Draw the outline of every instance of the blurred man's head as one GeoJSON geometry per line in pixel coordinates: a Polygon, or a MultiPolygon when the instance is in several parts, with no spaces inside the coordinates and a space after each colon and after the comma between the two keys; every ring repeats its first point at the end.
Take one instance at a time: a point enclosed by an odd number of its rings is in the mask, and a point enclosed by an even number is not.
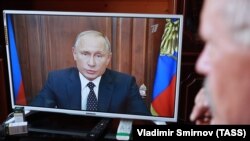
{"type": "Polygon", "coordinates": [[[250,97],[250,19],[248,15],[248,12],[250,8],[250,0],[206,0],[202,11],[200,27],[200,35],[206,43],[205,47],[196,65],[196,70],[207,77],[206,85],[209,97],[212,107],[212,115],[216,124],[250,124],[250,111],[248,110],[250,97]]]}
{"type": "Polygon", "coordinates": [[[111,49],[110,44],[108,40],[102,33],[95,31],[87,31],[80,33],[77,37],[74,45],[72,48],[74,59],[76,62],[77,67],[81,74],[87,79],[91,81],[100,76],[104,73],[109,64],[111,57],[111,49]]]}

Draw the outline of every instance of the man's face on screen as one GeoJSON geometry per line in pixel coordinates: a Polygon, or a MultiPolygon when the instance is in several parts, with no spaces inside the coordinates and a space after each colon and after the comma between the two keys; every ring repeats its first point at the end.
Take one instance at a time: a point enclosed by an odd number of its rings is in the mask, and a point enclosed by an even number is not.
{"type": "Polygon", "coordinates": [[[218,16],[221,8],[223,8],[223,3],[218,4],[218,1],[214,0],[206,0],[205,6],[203,10],[200,28],[200,33],[206,44],[203,51],[198,60],[196,64],[196,69],[199,73],[204,75],[207,81],[206,86],[208,99],[211,105],[211,108],[213,119],[214,124],[243,124],[250,123],[250,112],[245,108],[249,108],[250,90],[250,48],[246,48],[232,40],[229,28],[227,28],[226,24],[222,17],[218,16]]]}
{"type": "Polygon", "coordinates": [[[109,52],[105,45],[105,40],[100,36],[91,35],[87,35],[83,37],[82,37],[79,39],[80,41],[78,45],[79,46],[73,47],[73,53],[74,59],[76,62],[77,67],[81,74],[87,79],[91,81],[100,76],[104,73],[110,61],[111,57],[111,52],[109,52]]]}

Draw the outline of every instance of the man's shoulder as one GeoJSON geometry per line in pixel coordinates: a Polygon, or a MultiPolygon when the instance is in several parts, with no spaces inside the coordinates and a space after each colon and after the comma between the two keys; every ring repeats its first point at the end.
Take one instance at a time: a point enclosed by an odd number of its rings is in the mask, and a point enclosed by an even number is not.
{"type": "Polygon", "coordinates": [[[119,72],[114,70],[107,69],[106,71],[108,74],[114,76],[112,77],[117,77],[123,79],[121,78],[127,79],[131,79],[133,76],[129,74],[123,72],[119,72]]]}
{"type": "Polygon", "coordinates": [[[73,73],[77,73],[78,72],[77,68],[73,67],[69,67],[71,68],[67,68],[56,70],[54,70],[48,73],[51,75],[54,75],[59,76],[57,75],[61,76],[59,75],[65,75],[73,73]]]}

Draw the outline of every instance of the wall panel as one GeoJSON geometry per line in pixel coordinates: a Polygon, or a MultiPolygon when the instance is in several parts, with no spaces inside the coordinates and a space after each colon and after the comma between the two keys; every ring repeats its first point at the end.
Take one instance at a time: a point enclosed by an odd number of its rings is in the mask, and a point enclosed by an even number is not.
{"type": "Polygon", "coordinates": [[[148,89],[148,104],[150,100],[154,78],[156,63],[160,45],[161,37],[165,24],[165,20],[160,20],[141,18],[111,18],[107,17],[99,18],[88,17],[54,16],[37,16],[33,15],[29,16],[22,16],[18,15],[13,18],[15,25],[17,43],[17,47],[20,53],[19,59],[23,70],[22,72],[25,85],[26,95],[30,95],[33,97],[37,94],[44,84],[46,80],[49,71],[75,66],[72,53],[72,49],[77,33],[87,30],[96,30],[102,32],[110,38],[111,42],[113,56],[111,61],[110,68],[119,71],[130,74],[136,77],[137,83],[139,86],[145,84],[148,89]],[[153,29],[157,24],[157,28],[153,29]]]}

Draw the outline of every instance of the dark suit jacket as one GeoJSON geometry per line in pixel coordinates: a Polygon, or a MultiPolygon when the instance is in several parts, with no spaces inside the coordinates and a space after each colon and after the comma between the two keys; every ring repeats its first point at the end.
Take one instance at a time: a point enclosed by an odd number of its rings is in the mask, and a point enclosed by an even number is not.
{"type": "MultiPolygon", "coordinates": [[[[132,114],[149,115],[149,112],[146,107],[139,94],[139,90],[134,77],[118,72],[107,69],[106,70],[102,77],[99,85],[98,102],[98,111],[103,112],[121,113],[132,114]]],[[[45,85],[31,105],[35,106],[48,107],[55,107],[65,109],[81,110],[81,85],[79,75],[79,71],[75,68],[69,68],[67,69],[54,71],[49,73],[48,78],[45,85]]]]}

